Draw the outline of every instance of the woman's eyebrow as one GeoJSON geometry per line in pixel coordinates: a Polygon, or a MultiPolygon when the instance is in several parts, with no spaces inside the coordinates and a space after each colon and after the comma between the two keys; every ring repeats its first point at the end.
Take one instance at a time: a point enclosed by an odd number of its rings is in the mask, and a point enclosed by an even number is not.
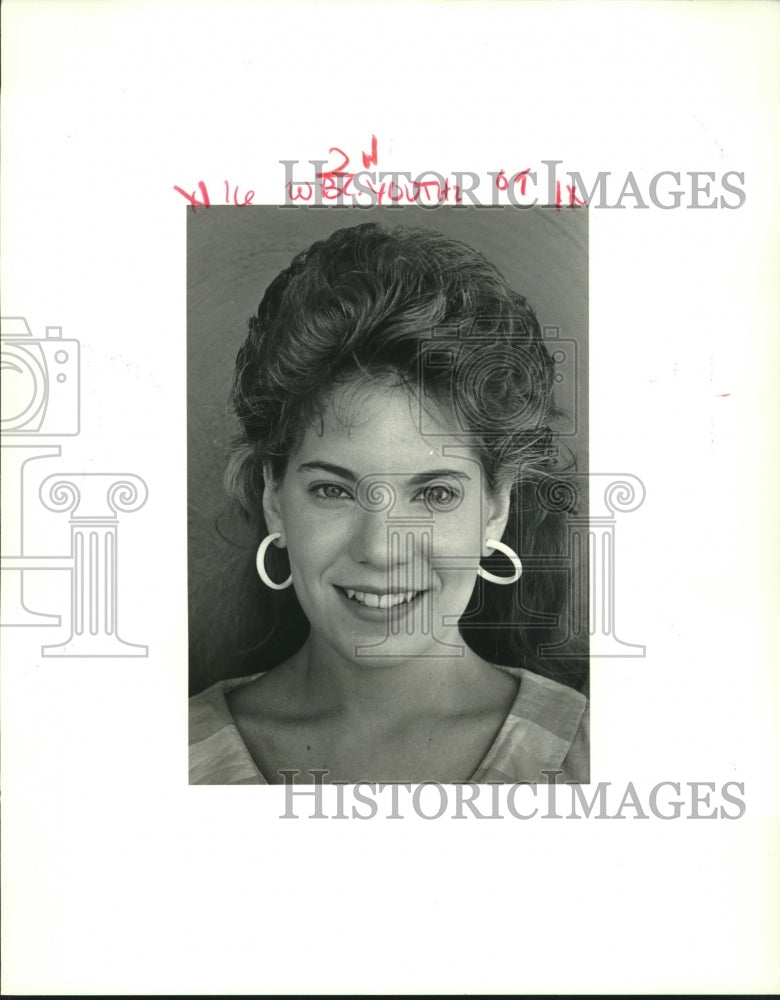
{"type": "Polygon", "coordinates": [[[470,481],[470,476],[466,473],[462,471],[447,469],[437,469],[415,474],[409,478],[408,485],[413,486],[421,485],[432,480],[442,478],[451,478],[470,481]]]}
{"type": "Polygon", "coordinates": [[[357,482],[358,476],[350,470],[340,466],[326,462],[316,461],[304,463],[298,466],[297,472],[316,471],[323,471],[328,473],[353,482],[357,482]]]}
{"type": "MultiPolygon", "coordinates": [[[[435,479],[448,478],[469,481],[471,477],[463,471],[448,469],[435,469],[413,474],[408,479],[406,484],[412,487],[421,485],[435,479]]],[[[297,469],[298,472],[317,471],[322,471],[352,482],[357,482],[360,477],[349,469],[325,461],[313,461],[300,464],[297,469]]],[[[375,475],[380,477],[384,474],[378,471],[375,475]]]]}

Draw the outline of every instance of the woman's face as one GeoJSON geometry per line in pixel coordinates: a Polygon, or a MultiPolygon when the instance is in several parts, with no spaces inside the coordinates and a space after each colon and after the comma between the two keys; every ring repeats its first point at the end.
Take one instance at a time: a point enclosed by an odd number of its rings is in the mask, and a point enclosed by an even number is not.
{"type": "Polygon", "coordinates": [[[490,496],[476,454],[456,436],[453,421],[439,409],[426,403],[425,436],[420,432],[420,400],[401,387],[349,383],[332,394],[317,424],[309,427],[298,449],[291,455],[281,484],[274,484],[267,475],[264,505],[269,530],[283,535],[276,543],[287,547],[296,595],[311,625],[312,639],[348,660],[372,666],[417,656],[452,655],[451,644],[462,645],[456,626],[472,595],[479,559],[490,551],[484,546],[487,538],[501,538],[507,518],[509,488],[490,496]]]}

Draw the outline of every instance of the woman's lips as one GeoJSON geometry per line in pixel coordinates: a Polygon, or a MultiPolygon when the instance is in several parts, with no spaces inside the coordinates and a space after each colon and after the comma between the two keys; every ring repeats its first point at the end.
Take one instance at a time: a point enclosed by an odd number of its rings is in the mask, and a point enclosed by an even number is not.
{"type": "Polygon", "coordinates": [[[362,591],[349,588],[344,588],[348,598],[364,606],[375,608],[390,608],[405,602],[411,602],[420,591],[411,590],[403,592],[392,592],[378,593],[370,591],[362,591]]]}
{"type": "Polygon", "coordinates": [[[379,591],[364,591],[335,585],[335,588],[341,597],[355,613],[385,618],[383,612],[395,610],[396,614],[403,613],[416,604],[426,591],[417,590],[377,592],[379,591]]]}

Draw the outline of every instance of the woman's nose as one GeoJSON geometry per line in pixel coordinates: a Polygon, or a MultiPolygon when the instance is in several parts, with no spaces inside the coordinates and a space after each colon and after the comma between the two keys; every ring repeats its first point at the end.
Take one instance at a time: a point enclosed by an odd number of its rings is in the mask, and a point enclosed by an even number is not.
{"type": "Polygon", "coordinates": [[[357,563],[379,570],[388,574],[394,586],[402,588],[419,589],[430,558],[432,542],[431,525],[411,524],[389,520],[383,514],[364,512],[352,540],[351,555],[357,563]]]}
{"type": "Polygon", "coordinates": [[[387,519],[382,513],[363,511],[353,534],[351,545],[351,553],[354,560],[358,563],[384,569],[388,567],[392,560],[389,525],[387,519]]]}

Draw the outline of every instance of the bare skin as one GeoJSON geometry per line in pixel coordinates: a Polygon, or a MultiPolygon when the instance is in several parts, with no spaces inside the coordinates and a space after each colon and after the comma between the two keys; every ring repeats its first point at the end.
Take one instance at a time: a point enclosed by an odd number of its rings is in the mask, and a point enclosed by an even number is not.
{"type": "Polygon", "coordinates": [[[282,769],[300,771],[297,781],[311,782],[310,769],[327,769],[326,781],[409,781],[430,780],[445,783],[469,780],[492,744],[517,694],[516,680],[472,654],[464,661],[443,660],[384,667],[325,669],[310,662],[308,645],[279,667],[228,695],[228,703],[242,737],[263,776],[270,784],[283,783],[282,769]]]}
{"type": "Polygon", "coordinates": [[[228,706],[247,747],[267,781],[279,784],[282,770],[299,770],[301,781],[311,781],[309,769],[327,769],[326,781],[465,781],[471,777],[489,749],[517,695],[516,679],[479,658],[462,640],[456,624],[472,595],[480,558],[490,551],[485,541],[501,538],[508,517],[509,487],[487,491],[477,455],[451,432],[452,416],[439,411],[426,414],[438,433],[421,433],[418,406],[405,388],[372,385],[347,388],[333,396],[322,420],[308,429],[278,483],[267,470],[263,506],[270,531],[280,534],[277,544],[287,549],[296,595],[312,627],[306,643],[290,660],[228,695],[228,706]],[[390,483],[392,509],[375,505],[362,489],[373,482],[390,483]]]}

